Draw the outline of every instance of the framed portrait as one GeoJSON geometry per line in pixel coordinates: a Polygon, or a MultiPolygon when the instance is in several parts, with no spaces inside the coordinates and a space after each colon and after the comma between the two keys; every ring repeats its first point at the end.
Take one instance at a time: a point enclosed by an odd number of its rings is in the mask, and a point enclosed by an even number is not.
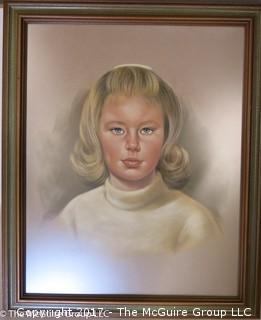
{"type": "Polygon", "coordinates": [[[219,319],[259,318],[260,314],[260,255],[261,151],[260,136],[261,18],[260,1],[132,1],[88,0],[76,1],[28,1],[8,0],[4,2],[3,139],[2,203],[3,221],[3,285],[5,312],[16,316],[136,318],[219,319]]]}

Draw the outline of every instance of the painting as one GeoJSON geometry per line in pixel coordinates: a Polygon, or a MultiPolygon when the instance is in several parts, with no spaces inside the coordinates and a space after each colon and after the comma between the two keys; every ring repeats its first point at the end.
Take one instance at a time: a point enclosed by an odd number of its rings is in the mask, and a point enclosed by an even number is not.
{"type": "Polygon", "coordinates": [[[4,268],[6,304],[11,311],[20,308],[59,311],[72,308],[73,312],[106,310],[108,317],[200,317],[214,318],[255,316],[259,314],[258,298],[260,287],[258,280],[260,212],[260,122],[259,91],[260,63],[258,22],[261,18],[257,6],[242,6],[237,14],[227,6],[211,7],[206,4],[182,6],[174,1],[167,5],[123,3],[119,6],[109,2],[43,3],[39,7],[36,1],[20,4],[15,1],[5,1],[5,51],[3,125],[3,160],[4,268]]]}

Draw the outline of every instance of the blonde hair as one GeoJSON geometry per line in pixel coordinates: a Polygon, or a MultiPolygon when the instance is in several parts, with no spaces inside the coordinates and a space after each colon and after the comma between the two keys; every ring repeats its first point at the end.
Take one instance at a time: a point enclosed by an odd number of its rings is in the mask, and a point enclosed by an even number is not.
{"type": "Polygon", "coordinates": [[[171,87],[149,68],[138,65],[121,65],[104,74],[89,90],[82,111],[79,130],[79,138],[75,145],[74,151],[71,156],[73,167],[78,174],[86,179],[89,184],[97,186],[103,184],[108,176],[108,170],[105,164],[101,146],[98,138],[99,122],[101,115],[102,109],[107,98],[111,95],[142,96],[146,98],[150,101],[159,104],[162,108],[164,116],[164,121],[165,139],[160,160],[157,166],[157,170],[161,173],[164,180],[170,187],[177,187],[184,184],[190,174],[189,155],[177,142],[182,126],[182,109],[171,87]]]}

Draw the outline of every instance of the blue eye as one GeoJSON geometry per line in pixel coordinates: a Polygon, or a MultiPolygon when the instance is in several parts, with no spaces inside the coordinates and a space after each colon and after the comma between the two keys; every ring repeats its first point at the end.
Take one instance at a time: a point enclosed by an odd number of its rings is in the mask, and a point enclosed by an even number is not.
{"type": "Polygon", "coordinates": [[[140,132],[141,134],[146,135],[151,135],[154,131],[154,129],[147,127],[143,128],[140,130],[140,132]]]}
{"type": "Polygon", "coordinates": [[[124,130],[122,128],[116,127],[109,130],[111,131],[111,132],[116,135],[123,135],[124,134],[124,130]]]}

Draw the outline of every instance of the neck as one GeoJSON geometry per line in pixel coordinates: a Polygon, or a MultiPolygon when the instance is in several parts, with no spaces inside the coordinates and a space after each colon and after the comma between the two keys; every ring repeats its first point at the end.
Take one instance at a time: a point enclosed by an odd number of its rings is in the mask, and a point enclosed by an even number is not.
{"type": "Polygon", "coordinates": [[[151,183],[142,188],[138,189],[137,188],[133,189],[124,190],[119,188],[118,186],[112,185],[110,177],[105,181],[104,194],[107,201],[113,206],[120,209],[127,210],[136,210],[140,208],[144,208],[148,205],[153,206],[157,205],[156,199],[164,199],[168,191],[168,188],[163,181],[159,173],[155,173],[155,175],[151,183]]]}
{"type": "Polygon", "coordinates": [[[152,181],[155,176],[155,172],[152,173],[152,174],[147,177],[140,180],[131,181],[129,180],[127,181],[119,178],[111,174],[110,173],[110,177],[109,177],[111,185],[118,189],[126,191],[130,191],[142,189],[149,185],[152,181]]]}

